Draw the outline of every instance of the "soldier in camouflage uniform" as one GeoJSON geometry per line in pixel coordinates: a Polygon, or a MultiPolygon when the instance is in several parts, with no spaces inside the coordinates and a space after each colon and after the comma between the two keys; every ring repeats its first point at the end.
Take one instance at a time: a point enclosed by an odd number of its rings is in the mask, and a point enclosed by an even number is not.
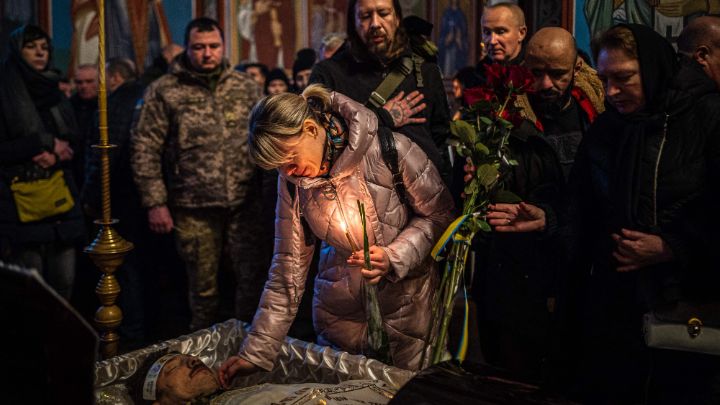
{"type": "Polygon", "coordinates": [[[249,112],[260,96],[260,89],[250,77],[232,69],[224,58],[223,33],[215,21],[205,18],[190,21],[185,32],[186,51],[174,60],[169,73],[152,83],[146,91],[138,123],[132,135],[132,163],[135,180],[148,213],[149,225],[153,232],[168,233],[174,230],[180,256],[185,263],[189,280],[189,298],[192,315],[191,328],[196,329],[209,326],[216,321],[219,302],[217,275],[221,259],[226,256],[236,275],[236,316],[248,321],[255,311],[267,268],[258,251],[260,196],[254,165],[249,159],[247,144],[249,112]]]}

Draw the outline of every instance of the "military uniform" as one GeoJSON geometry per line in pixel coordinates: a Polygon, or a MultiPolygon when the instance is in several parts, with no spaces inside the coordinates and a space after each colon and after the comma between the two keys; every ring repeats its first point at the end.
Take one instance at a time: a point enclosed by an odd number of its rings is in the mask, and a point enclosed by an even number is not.
{"type": "Polygon", "coordinates": [[[173,216],[178,250],[186,265],[189,279],[189,292],[193,329],[205,327],[216,321],[219,299],[217,283],[217,273],[222,254],[226,253],[238,280],[237,317],[243,318],[254,312],[267,268],[253,249],[258,234],[255,222],[260,216],[255,174],[256,169],[247,152],[248,124],[250,110],[260,97],[260,89],[249,76],[235,71],[224,63],[222,72],[214,77],[194,72],[184,54],[171,65],[170,72],[151,84],[146,92],[138,123],[132,135],[132,163],[135,181],[139,189],[143,205],[148,208],[167,205],[173,216]]]}

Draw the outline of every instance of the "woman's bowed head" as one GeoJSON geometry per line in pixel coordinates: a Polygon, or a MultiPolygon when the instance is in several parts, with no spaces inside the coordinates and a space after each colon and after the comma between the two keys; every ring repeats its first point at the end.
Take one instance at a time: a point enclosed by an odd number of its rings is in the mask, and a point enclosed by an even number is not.
{"type": "MultiPolygon", "coordinates": [[[[313,178],[328,175],[336,158],[342,151],[347,141],[343,125],[327,112],[331,110],[331,93],[320,85],[309,85],[301,95],[286,93],[265,97],[252,110],[250,120],[249,148],[252,159],[261,167],[267,170],[277,169],[286,176],[313,178]]],[[[370,284],[377,284],[388,271],[390,266],[387,254],[382,248],[372,245],[370,249],[372,269],[364,269],[363,250],[357,249],[347,260],[347,265],[362,267],[362,274],[370,284]]]]}
{"type": "Polygon", "coordinates": [[[322,123],[321,114],[329,108],[330,100],[329,93],[320,86],[309,86],[302,94],[284,93],[265,97],[253,108],[250,118],[249,151],[252,159],[261,167],[267,170],[277,169],[286,176],[303,177],[319,177],[329,173],[330,166],[326,159],[326,151],[327,137],[322,123]]]}
{"type": "Polygon", "coordinates": [[[431,295],[435,282],[434,263],[427,258],[433,244],[451,219],[452,199],[437,170],[421,149],[401,134],[393,134],[401,160],[399,170],[411,203],[404,203],[393,190],[393,176],[383,163],[375,113],[354,100],[316,85],[310,85],[299,95],[286,93],[262,98],[250,114],[248,148],[251,157],[262,169],[279,169],[274,258],[256,315],[237,356],[230,357],[220,368],[220,382],[227,385],[235,375],[249,374],[258,369],[271,370],[303,294],[310,258],[315,247],[314,238],[323,240],[314,291],[313,322],[319,344],[333,346],[352,353],[362,353],[401,368],[416,370],[422,368],[425,339],[431,323],[431,295]],[[382,289],[374,290],[381,281],[382,289]]]}

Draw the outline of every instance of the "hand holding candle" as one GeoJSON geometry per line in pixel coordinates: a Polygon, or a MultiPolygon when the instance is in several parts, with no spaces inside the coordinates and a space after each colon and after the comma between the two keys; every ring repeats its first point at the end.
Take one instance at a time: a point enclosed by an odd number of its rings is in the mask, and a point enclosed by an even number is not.
{"type": "Polygon", "coordinates": [[[355,251],[348,260],[348,264],[355,264],[364,267],[362,271],[365,282],[363,284],[364,305],[368,324],[367,334],[368,350],[367,354],[387,364],[392,364],[392,359],[389,350],[387,333],[385,332],[379,302],[377,285],[389,267],[389,260],[384,250],[376,246],[369,246],[369,241],[367,233],[364,204],[358,200],[357,202],[363,229],[363,242],[362,261],[360,257],[360,251],[355,251]]]}
{"type": "Polygon", "coordinates": [[[362,275],[369,284],[377,284],[388,271],[390,266],[389,259],[385,250],[373,244],[369,249],[370,266],[367,266],[364,257],[364,250],[360,251],[360,250],[353,252],[351,256],[347,259],[347,264],[353,266],[358,266],[362,267],[362,275]]]}

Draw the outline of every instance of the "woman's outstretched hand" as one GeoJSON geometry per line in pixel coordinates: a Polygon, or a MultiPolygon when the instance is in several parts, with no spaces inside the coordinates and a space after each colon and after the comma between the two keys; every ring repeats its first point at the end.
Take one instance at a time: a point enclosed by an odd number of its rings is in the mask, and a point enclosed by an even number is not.
{"type": "Polygon", "coordinates": [[[223,362],[218,372],[218,376],[222,387],[226,389],[230,388],[230,383],[236,375],[243,376],[251,374],[260,370],[261,369],[248,361],[237,356],[232,356],[223,362]]]}
{"type": "MultiPolygon", "coordinates": [[[[389,271],[390,265],[389,259],[385,250],[375,245],[369,247],[369,250],[372,269],[362,269],[362,276],[367,279],[366,281],[371,285],[379,283],[382,278],[389,271]]],[[[364,255],[364,251],[361,250],[353,252],[347,261],[347,265],[363,267],[365,266],[364,255]]]]}

